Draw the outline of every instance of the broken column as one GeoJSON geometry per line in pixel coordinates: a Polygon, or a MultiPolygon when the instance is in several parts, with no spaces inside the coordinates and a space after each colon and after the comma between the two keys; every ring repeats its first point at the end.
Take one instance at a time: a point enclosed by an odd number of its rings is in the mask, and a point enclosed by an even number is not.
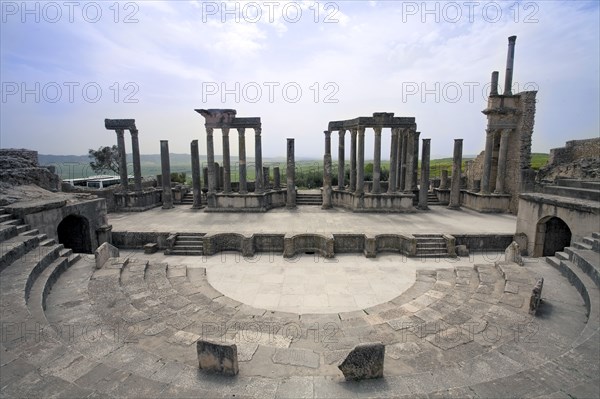
{"type": "Polygon", "coordinates": [[[390,160],[390,169],[388,181],[388,193],[395,193],[397,190],[397,174],[398,164],[397,160],[398,150],[398,137],[399,129],[393,127],[391,137],[390,160]]]}
{"type": "Polygon", "coordinates": [[[274,187],[275,190],[279,190],[281,189],[281,185],[280,180],[281,180],[280,175],[280,168],[277,166],[276,165],[273,169],[273,173],[274,187]]]}
{"type": "Polygon", "coordinates": [[[162,209],[168,209],[173,208],[173,204],[171,184],[171,179],[170,164],[169,153],[168,140],[160,140],[161,155],[162,177],[162,203],[163,201],[162,209]]]}
{"type": "Polygon", "coordinates": [[[373,176],[373,184],[371,193],[378,194],[381,192],[380,178],[381,180],[381,139],[382,127],[375,127],[374,130],[375,134],[374,143],[374,153],[373,176]]]}
{"type": "Polygon", "coordinates": [[[504,194],[504,190],[506,174],[506,169],[508,150],[508,143],[511,130],[509,129],[503,129],[501,133],[500,147],[499,150],[496,185],[494,193],[499,194],[504,194]]]}
{"type": "Polygon", "coordinates": [[[428,209],[428,200],[430,165],[430,139],[423,139],[423,144],[421,162],[421,174],[419,192],[419,199],[418,208],[424,210],[428,209]]]}
{"type": "Polygon", "coordinates": [[[359,195],[364,194],[364,143],[365,127],[358,127],[357,148],[358,155],[357,162],[357,181],[355,194],[359,195]]]}
{"type": "Polygon", "coordinates": [[[331,146],[331,131],[324,131],[325,139],[324,169],[323,184],[323,194],[322,192],[323,200],[322,209],[330,209],[332,206],[332,175],[331,177],[332,169],[331,146]]]}
{"type": "Polygon", "coordinates": [[[239,194],[247,194],[247,177],[246,160],[245,137],[245,128],[238,128],[239,142],[238,148],[239,156],[239,194]]]}
{"type": "Polygon", "coordinates": [[[445,170],[441,170],[441,174],[440,183],[439,189],[447,190],[448,188],[448,170],[444,169],[445,170]]]}
{"type": "Polygon", "coordinates": [[[208,166],[207,168],[206,166],[202,168],[203,176],[202,174],[203,178],[202,180],[203,182],[203,189],[204,191],[208,191],[208,166]]]}
{"type": "Polygon", "coordinates": [[[270,186],[270,167],[268,166],[263,166],[263,186],[265,190],[269,190],[270,186]]]}
{"type": "Polygon", "coordinates": [[[255,193],[259,193],[263,191],[264,184],[263,184],[262,161],[262,155],[261,132],[261,128],[254,128],[255,134],[255,193]]]}
{"type": "Polygon", "coordinates": [[[494,71],[492,72],[491,85],[490,92],[490,96],[497,96],[498,94],[498,83],[499,73],[498,71],[494,71]]]}
{"type": "Polygon", "coordinates": [[[135,191],[142,191],[142,185],[141,166],[139,144],[138,135],[138,131],[135,127],[129,128],[130,132],[132,141],[132,155],[134,174],[134,185],[135,191]]]}
{"type": "Polygon", "coordinates": [[[345,165],[345,129],[339,129],[338,156],[338,190],[345,190],[345,169],[344,171],[345,165]]]}
{"type": "Polygon", "coordinates": [[[451,185],[450,199],[449,203],[448,208],[455,209],[460,208],[460,194],[461,174],[462,152],[462,145],[463,139],[455,139],[454,144],[453,163],[451,185]]]}
{"type": "Polygon", "coordinates": [[[231,178],[230,157],[229,134],[230,128],[226,127],[222,127],[222,135],[223,157],[223,193],[231,193],[231,178]]]}
{"type": "Polygon", "coordinates": [[[287,138],[287,164],[286,169],[287,189],[286,208],[296,208],[296,195],[295,180],[295,176],[294,139],[292,138],[287,138]]]}
{"type": "Polygon", "coordinates": [[[356,189],[357,171],[356,163],[357,161],[356,154],[357,156],[357,129],[352,128],[350,132],[351,132],[351,139],[350,162],[350,178],[349,191],[353,193],[356,189]]]}
{"type": "Polygon", "coordinates": [[[192,208],[197,209],[202,208],[201,201],[201,191],[200,168],[199,153],[198,140],[193,140],[191,143],[191,157],[192,177],[193,199],[193,204],[192,208]]]}
{"type": "Polygon", "coordinates": [[[510,36],[508,39],[508,48],[506,68],[505,84],[504,91],[503,95],[508,96],[512,95],[512,84],[513,74],[514,58],[514,54],[515,44],[517,36],[510,36]]]}
{"type": "Polygon", "coordinates": [[[483,173],[482,175],[480,192],[483,194],[490,194],[490,181],[492,165],[492,158],[494,135],[494,131],[491,129],[486,129],[486,141],[484,153],[483,168],[483,173]]]}

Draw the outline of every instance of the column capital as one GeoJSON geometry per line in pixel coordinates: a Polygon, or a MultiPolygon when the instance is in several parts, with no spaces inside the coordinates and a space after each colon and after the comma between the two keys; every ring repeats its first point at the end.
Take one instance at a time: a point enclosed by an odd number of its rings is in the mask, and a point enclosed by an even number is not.
{"type": "Polygon", "coordinates": [[[206,127],[206,131],[207,135],[211,135],[212,137],[214,129],[215,128],[210,127],[206,127]]]}
{"type": "Polygon", "coordinates": [[[242,127],[238,127],[237,129],[238,133],[240,136],[244,136],[245,134],[245,132],[246,128],[242,127]]]}
{"type": "Polygon", "coordinates": [[[139,132],[136,128],[130,128],[129,130],[132,137],[137,137],[139,132]]]}
{"type": "Polygon", "coordinates": [[[118,138],[124,138],[124,129],[115,129],[115,131],[117,135],[118,138]]]}
{"type": "Polygon", "coordinates": [[[358,127],[357,130],[358,134],[364,136],[366,127],[358,127]]]}
{"type": "Polygon", "coordinates": [[[510,134],[511,133],[513,129],[511,128],[506,128],[501,130],[501,134],[502,136],[506,136],[510,134]]]}
{"type": "Polygon", "coordinates": [[[260,136],[262,131],[262,128],[258,127],[256,127],[255,129],[254,127],[255,136],[260,136]]]}
{"type": "Polygon", "coordinates": [[[376,135],[381,135],[382,133],[382,127],[373,127],[374,131],[376,135]]]}
{"type": "Polygon", "coordinates": [[[346,130],[347,129],[340,129],[338,132],[338,133],[340,137],[344,137],[346,130]]]}
{"type": "Polygon", "coordinates": [[[323,132],[326,138],[330,138],[332,132],[328,130],[326,130],[323,132]]]}
{"type": "Polygon", "coordinates": [[[227,137],[229,136],[230,128],[231,127],[223,127],[221,128],[223,137],[227,137]]]}

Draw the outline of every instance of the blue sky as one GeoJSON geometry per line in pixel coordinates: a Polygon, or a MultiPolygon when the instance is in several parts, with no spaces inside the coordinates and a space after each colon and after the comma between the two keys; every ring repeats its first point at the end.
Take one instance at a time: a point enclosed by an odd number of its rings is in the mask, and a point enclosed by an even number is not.
{"type": "MultiPolygon", "coordinates": [[[[0,147],[23,147],[54,154],[86,154],[88,149],[117,142],[114,133],[104,130],[103,118],[136,118],[142,153],[159,153],[159,140],[168,139],[171,152],[189,152],[190,140],[199,139],[201,152],[205,151],[203,119],[193,108],[236,108],[239,116],[261,116],[264,157],[284,156],[286,137],[295,137],[297,157],[323,157],[323,133],[329,121],[370,115],[374,112],[393,112],[398,116],[415,116],[422,138],[432,138],[432,156],[451,156],[453,138],[464,138],[464,154],[478,154],[484,147],[486,120],[483,114],[491,72],[498,69],[503,84],[508,36],[517,35],[514,80],[516,90],[539,89],[532,150],[542,152],[564,145],[564,141],[599,136],[600,16],[597,1],[444,2],[356,1],[315,2],[293,1],[251,2],[217,1],[55,2],[3,2],[0,42],[1,82],[0,147]]],[[[389,158],[389,132],[384,131],[383,158],[389,158]]],[[[247,154],[253,156],[253,133],[247,132],[247,154]]],[[[237,138],[231,135],[232,156],[237,156],[237,138]]],[[[372,135],[367,135],[367,159],[372,151],[372,135]]],[[[216,139],[216,153],[220,153],[220,138],[216,139]]]]}

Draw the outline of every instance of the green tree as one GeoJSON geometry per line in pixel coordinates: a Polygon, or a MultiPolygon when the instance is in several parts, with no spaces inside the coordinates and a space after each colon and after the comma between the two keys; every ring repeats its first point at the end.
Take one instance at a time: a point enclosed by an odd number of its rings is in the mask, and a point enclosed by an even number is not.
{"type": "Polygon", "coordinates": [[[107,146],[101,147],[97,150],[89,149],[88,153],[89,157],[93,159],[90,163],[90,167],[96,172],[99,173],[107,171],[111,171],[118,175],[119,173],[119,166],[120,158],[117,145],[113,145],[111,148],[107,146]]]}

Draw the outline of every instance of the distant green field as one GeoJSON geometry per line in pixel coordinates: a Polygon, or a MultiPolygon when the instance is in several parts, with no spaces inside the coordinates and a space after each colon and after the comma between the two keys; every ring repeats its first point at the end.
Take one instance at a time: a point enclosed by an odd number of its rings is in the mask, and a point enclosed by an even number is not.
{"type": "MultiPolygon", "coordinates": [[[[296,161],[296,174],[298,183],[306,182],[307,187],[313,187],[322,184],[323,162],[318,160],[312,160],[308,161],[296,161]]],[[[62,179],[69,179],[86,177],[97,174],[90,168],[88,163],[78,162],[66,162],[62,163],[53,163],[62,179]]],[[[442,169],[451,172],[452,166],[452,158],[432,159],[430,165],[430,174],[432,178],[440,177],[442,169]]],[[[142,175],[146,177],[159,175],[161,171],[160,163],[156,162],[146,162],[142,161],[142,175]]],[[[171,172],[186,173],[187,180],[191,183],[191,167],[189,162],[176,162],[171,163],[171,172]]],[[[531,167],[536,170],[545,165],[548,161],[548,154],[538,153],[532,154],[531,167]]],[[[286,166],[285,162],[267,162],[263,165],[273,167],[279,165],[282,182],[285,178],[286,166]]],[[[237,163],[232,163],[231,181],[239,181],[239,173],[237,163]]],[[[251,182],[255,177],[255,171],[254,164],[250,163],[247,167],[247,177],[251,182]]],[[[372,171],[372,161],[365,161],[365,166],[367,177],[372,171]]],[[[382,161],[382,171],[389,171],[389,161],[382,161]]],[[[337,162],[333,163],[333,175],[337,182],[337,162]]],[[[463,170],[466,166],[466,162],[473,158],[464,158],[462,164],[463,170]]],[[[133,168],[131,164],[128,164],[129,173],[133,175],[133,168]]],[[[345,170],[350,168],[348,162],[345,170]]],[[[202,162],[202,167],[206,164],[202,162]]]]}

